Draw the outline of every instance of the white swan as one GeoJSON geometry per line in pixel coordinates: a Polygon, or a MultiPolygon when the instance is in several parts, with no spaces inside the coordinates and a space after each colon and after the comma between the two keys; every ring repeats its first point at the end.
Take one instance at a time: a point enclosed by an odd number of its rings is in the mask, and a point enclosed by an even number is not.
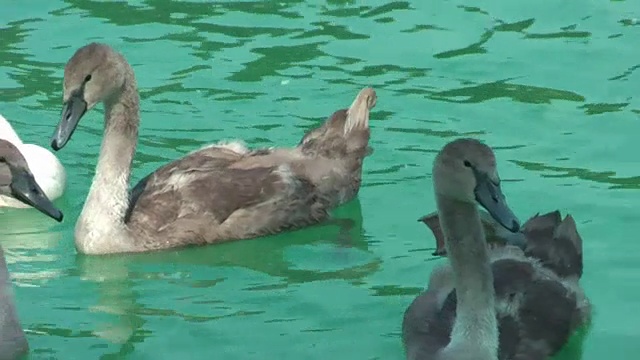
{"type": "MultiPolygon", "coordinates": [[[[11,142],[20,152],[26,160],[37,182],[44,192],[47,197],[52,201],[60,197],[64,192],[66,185],[66,173],[64,167],[56,156],[49,150],[34,144],[24,144],[20,138],[6,118],[0,114],[0,138],[11,142]]],[[[8,196],[0,195],[0,207],[25,208],[29,206],[8,196]]]]}

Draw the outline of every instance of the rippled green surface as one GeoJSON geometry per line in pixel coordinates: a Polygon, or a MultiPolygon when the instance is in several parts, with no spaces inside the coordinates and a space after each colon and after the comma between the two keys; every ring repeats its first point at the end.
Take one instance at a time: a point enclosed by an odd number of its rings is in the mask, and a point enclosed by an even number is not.
{"type": "Polygon", "coordinates": [[[639,349],[640,272],[638,134],[640,130],[639,74],[640,2],[636,1],[413,1],[334,1],[226,2],[207,3],[156,1],[117,3],[43,0],[23,2],[0,0],[0,113],[11,120],[24,141],[46,145],[60,114],[63,65],[78,47],[95,40],[107,42],[123,52],[135,68],[142,98],[141,140],[135,160],[134,181],[166,162],[210,142],[237,137],[257,146],[292,145],[310,128],[337,109],[348,106],[360,87],[375,86],[379,100],[371,121],[374,154],[366,160],[360,197],[335,212],[336,217],[353,220],[346,226],[325,225],[258,240],[204,248],[141,255],[98,258],[75,255],[72,230],[90,184],[102,130],[101,109],[86,116],[70,144],[58,154],[68,172],[68,192],[57,203],[67,214],[60,226],[32,210],[0,211],[0,239],[10,263],[21,318],[28,331],[32,359],[174,359],[187,354],[196,359],[403,359],[399,328],[404,309],[426,283],[432,266],[445,260],[429,261],[434,239],[416,219],[434,208],[430,174],[434,152],[457,135],[478,137],[495,147],[510,204],[523,220],[534,213],[559,209],[573,213],[584,240],[585,272],[583,283],[594,304],[594,320],[587,334],[573,342],[558,359],[636,359],[639,349]]]}

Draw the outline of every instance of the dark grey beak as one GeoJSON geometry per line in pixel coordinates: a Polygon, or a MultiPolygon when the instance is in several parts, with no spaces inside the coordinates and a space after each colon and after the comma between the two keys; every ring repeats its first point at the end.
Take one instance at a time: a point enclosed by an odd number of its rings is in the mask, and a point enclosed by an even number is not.
{"type": "Polygon", "coordinates": [[[59,222],[61,222],[63,218],[63,214],[46,196],[40,187],[36,182],[32,174],[23,169],[14,169],[12,171],[12,181],[10,186],[14,197],[26,204],[31,206],[59,222]]]}
{"type": "Polygon", "coordinates": [[[87,104],[82,97],[81,93],[72,96],[63,106],[61,119],[53,135],[51,145],[52,149],[57,150],[63,148],[70,139],[76,128],[80,120],[87,110],[87,104]]]}
{"type": "Polygon", "coordinates": [[[502,192],[499,184],[495,184],[489,177],[488,175],[476,173],[476,177],[477,185],[475,189],[475,197],[477,202],[481,204],[497,222],[511,232],[515,232],[519,231],[520,227],[519,221],[506,202],[505,197],[502,192]]]}

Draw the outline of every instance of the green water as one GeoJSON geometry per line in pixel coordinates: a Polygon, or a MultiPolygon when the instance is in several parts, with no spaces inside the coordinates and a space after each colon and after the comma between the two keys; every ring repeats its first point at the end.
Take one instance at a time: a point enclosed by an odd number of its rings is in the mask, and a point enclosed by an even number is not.
{"type": "Polygon", "coordinates": [[[238,137],[256,146],[294,145],[306,130],[339,108],[347,107],[361,87],[372,85],[380,96],[371,120],[373,155],[366,160],[359,198],[333,212],[344,224],[319,226],[268,238],[210,247],[132,256],[88,257],[75,254],[72,229],[89,188],[101,136],[101,108],[86,115],[72,141],[58,155],[68,171],[68,191],[57,203],[65,212],[65,222],[57,224],[33,210],[0,210],[0,239],[9,260],[21,319],[28,333],[32,359],[174,359],[183,356],[200,359],[404,359],[399,330],[404,309],[426,283],[432,266],[445,260],[431,261],[433,237],[416,218],[434,209],[430,172],[435,151],[457,136],[474,136],[495,147],[508,201],[523,220],[535,213],[557,209],[574,215],[584,242],[585,273],[582,282],[594,305],[593,323],[557,359],[636,359],[640,350],[640,260],[639,230],[640,172],[637,165],[640,101],[637,97],[640,67],[640,1],[415,1],[411,2],[359,1],[202,2],[130,1],[126,4],[97,1],[0,0],[0,112],[11,121],[24,141],[46,145],[60,116],[63,66],[77,48],[91,41],[105,41],[124,53],[136,71],[142,99],[141,137],[134,166],[134,181],[168,161],[208,143],[238,137]]]}

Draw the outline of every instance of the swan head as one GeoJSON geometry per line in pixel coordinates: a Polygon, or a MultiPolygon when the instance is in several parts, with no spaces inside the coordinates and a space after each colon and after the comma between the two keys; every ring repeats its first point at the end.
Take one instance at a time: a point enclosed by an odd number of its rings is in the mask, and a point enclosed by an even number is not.
{"type": "Polygon", "coordinates": [[[436,157],[433,167],[434,188],[437,195],[456,201],[471,203],[480,203],[498,223],[511,232],[517,232],[520,228],[520,222],[509,207],[503,194],[494,154],[491,148],[477,140],[468,138],[455,140],[445,145],[436,157]]]}
{"type": "Polygon", "coordinates": [[[29,168],[25,159],[16,147],[11,143],[5,140],[0,140],[0,195],[3,195],[14,198],[38,210],[59,222],[63,220],[63,213],[52,204],[38,184],[29,168]]]}
{"type": "Polygon", "coordinates": [[[65,146],[75,130],[80,120],[88,110],[92,109],[97,103],[117,98],[123,90],[128,72],[128,66],[123,57],[106,44],[92,43],[78,49],[70,59],[65,66],[63,84],[63,108],[60,121],[53,135],[51,146],[54,150],[58,150],[65,146]]]}

